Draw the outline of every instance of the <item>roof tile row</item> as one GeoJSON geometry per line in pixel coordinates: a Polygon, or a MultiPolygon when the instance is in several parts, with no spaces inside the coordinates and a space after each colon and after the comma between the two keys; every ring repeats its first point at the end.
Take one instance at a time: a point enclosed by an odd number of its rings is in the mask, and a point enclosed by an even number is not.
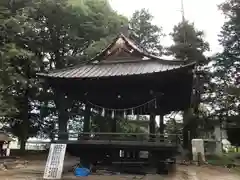
{"type": "Polygon", "coordinates": [[[176,69],[178,69],[185,66],[189,66],[190,65],[172,64],[162,64],[161,62],[154,60],[156,61],[150,60],[143,60],[139,61],[120,63],[108,63],[90,64],[69,68],[59,71],[53,71],[47,74],[39,74],[40,76],[44,76],[58,78],[89,78],[104,77],[123,76],[134,75],[147,74],[157,72],[161,72],[168,71],[176,69]]]}

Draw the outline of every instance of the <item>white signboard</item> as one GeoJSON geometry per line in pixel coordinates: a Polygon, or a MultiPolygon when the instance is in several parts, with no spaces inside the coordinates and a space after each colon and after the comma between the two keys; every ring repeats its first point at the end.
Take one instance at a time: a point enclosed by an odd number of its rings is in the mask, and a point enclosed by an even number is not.
{"type": "Polygon", "coordinates": [[[197,162],[199,157],[198,156],[199,152],[200,153],[202,160],[205,161],[205,156],[204,147],[204,143],[203,139],[192,139],[192,149],[193,157],[193,161],[197,162]]]}
{"type": "Polygon", "coordinates": [[[63,168],[64,159],[66,150],[66,144],[51,144],[47,161],[45,168],[43,179],[61,179],[63,168]]]}

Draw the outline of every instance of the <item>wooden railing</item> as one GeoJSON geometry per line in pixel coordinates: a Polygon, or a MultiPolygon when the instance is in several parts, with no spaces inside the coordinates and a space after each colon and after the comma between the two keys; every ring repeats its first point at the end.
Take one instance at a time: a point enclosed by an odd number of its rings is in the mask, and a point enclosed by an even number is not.
{"type": "Polygon", "coordinates": [[[84,132],[80,133],[60,133],[56,134],[55,139],[65,139],[66,141],[66,137],[69,140],[105,140],[114,141],[112,140],[121,141],[149,141],[174,143],[178,143],[177,144],[181,142],[181,134],[159,134],[139,133],[121,133],[103,132],[84,132]]]}

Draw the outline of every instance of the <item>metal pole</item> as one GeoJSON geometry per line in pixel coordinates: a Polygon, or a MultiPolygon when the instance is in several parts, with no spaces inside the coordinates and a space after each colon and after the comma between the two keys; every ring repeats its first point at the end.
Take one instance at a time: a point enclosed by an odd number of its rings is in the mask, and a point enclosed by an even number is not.
{"type": "Polygon", "coordinates": [[[184,37],[183,41],[183,44],[186,45],[187,45],[186,35],[186,31],[185,27],[186,29],[185,24],[186,21],[185,18],[184,4],[184,0],[181,0],[181,6],[182,20],[182,26],[184,27],[182,27],[184,31],[183,34],[184,32],[183,37],[184,35],[183,39],[184,37]]]}
{"type": "Polygon", "coordinates": [[[182,22],[185,22],[185,18],[184,5],[184,0],[181,0],[181,6],[182,18],[182,22]]]}

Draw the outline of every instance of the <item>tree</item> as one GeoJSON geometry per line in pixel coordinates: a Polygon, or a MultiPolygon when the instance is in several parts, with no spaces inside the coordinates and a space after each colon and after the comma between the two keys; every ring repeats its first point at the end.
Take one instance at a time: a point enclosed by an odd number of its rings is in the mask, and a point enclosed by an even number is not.
{"type": "Polygon", "coordinates": [[[174,43],[169,49],[169,54],[174,55],[177,59],[189,61],[197,61],[198,64],[205,63],[207,59],[206,58],[203,54],[205,52],[209,50],[209,45],[204,39],[204,32],[196,29],[193,23],[189,23],[188,21],[184,21],[175,26],[173,30],[173,31],[170,35],[172,36],[174,43]]]}
{"type": "Polygon", "coordinates": [[[212,102],[211,104],[213,108],[215,116],[218,116],[219,120],[225,125],[227,132],[228,138],[233,145],[239,146],[239,140],[235,137],[238,137],[239,133],[239,112],[240,108],[239,103],[240,103],[239,88],[240,90],[239,82],[240,76],[239,71],[240,65],[240,61],[239,54],[240,56],[239,48],[240,42],[239,38],[240,34],[240,26],[239,28],[240,16],[239,12],[240,10],[240,2],[236,0],[227,0],[219,6],[221,10],[225,16],[226,21],[225,21],[220,34],[219,42],[223,47],[223,51],[218,53],[213,59],[213,76],[214,88],[212,102]]]}
{"type": "MultiPolygon", "coordinates": [[[[107,1],[80,1],[82,6],[75,6],[69,5],[68,1],[64,0],[57,1],[55,0],[44,0],[35,6],[33,10],[29,12],[29,19],[33,19],[36,23],[35,27],[40,31],[34,41],[38,40],[37,47],[46,55],[50,55],[49,59],[50,69],[60,69],[81,62],[81,60],[86,60],[83,55],[89,57],[85,52],[88,47],[102,38],[111,35],[118,33],[120,26],[125,19],[114,12],[107,3],[107,1]]],[[[31,47],[36,48],[36,45],[31,47]]]]}
{"type": "MultiPolygon", "coordinates": [[[[29,18],[34,20],[32,28],[33,27],[38,29],[38,35],[31,39],[34,41],[27,41],[29,47],[31,47],[31,51],[39,53],[38,51],[46,57],[48,57],[50,70],[53,69],[59,69],[89,60],[94,55],[95,51],[88,53],[93,45],[99,43],[99,40],[104,37],[114,35],[118,33],[121,25],[126,19],[115,13],[106,1],[80,1],[81,6],[70,6],[68,1],[57,1],[45,0],[34,6],[34,9],[29,12],[29,18]],[[59,17],[64,17],[60,19],[59,17]]],[[[59,124],[59,130],[63,132],[67,132],[66,126],[67,120],[65,115],[61,116],[58,111],[59,118],[59,122],[65,122],[63,126],[59,124]]],[[[56,108],[60,104],[64,104],[59,99],[52,96],[52,100],[54,100],[56,108]]],[[[56,91],[52,94],[56,96],[56,91]]],[[[34,32],[35,29],[31,30],[34,32]]]]}
{"type": "Polygon", "coordinates": [[[221,32],[219,41],[221,45],[222,45],[224,49],[222,53],[218,53],[214,59],[214,66],[215,70],[214,72],[214,76],[216,87],[216,96],[218,97],[217,102],[220,104],[227,104],[227,107],[222,106],[221,109],[226,116],[230,116],[234,115],[239,114],[239,110],[240,108],[239,104],[240,100],[239,91],[240,86],[239,85],[240,75],[239,71],[240,67],[240,53],[239,49],[240,43],[239,36],[240,38],[240,26],[239,28],[240,16],[239,12],[240,10],[240,2],[236,0],[227,0],[226,2],[220,5],[220,8],[226,17],[226,21],[223,26],[221,32]]]}
{"type": "Polygon", "coordinates": [[[136,43],[142,46],[147,51],[156,55],[161,55],[162,53],[163,48],[161,44],[160,43],[160,39],[163,35],[162,30],[161,28],[153,24],[152,23],[153,17],[149,12],[149,11],[145,9],[141,9],[134,12],[132,18],[131,18],[129,23],[131,31],[130,36],[136,43]]]}
{"type": "Polygon", "coordinates": [[[52,0],[45,0],[41,1],[37,0],[11,1],[11,3],[6,0],[0,4],[1,11],[0,16],[1,20],[0,31],[1,44],[0,48],[1,56],[1,74],[0,81],[3,90],[9,85],[13,85],[1,98],[1,103],[6,102],[7,96],[13,100],[10,106],[17,111],[4,113],[1,119],[6,123],[6,128],[19,138],[21,142],[21,148],[24,149],[27,138],[38,133],[44,129],[53,128],[52,123],[49,118],[45,119],[45,117],[57,116],[56,105],[53,109],[55,99],[54,92],[50,91],[48,87],[40,83],[36,76],[36,72],[45,72],[49,70],[63,68],[80,62],[86,59],[87,55],[86,51],[87,47],[96,42],[104,36],[117,33],[122,23],[125,19],[114,12],[109,5],[105,7],[104,3],[93,1],[83,1],[83,6],[76,7],[63,0],[58,1],[52,0]],[[46,113],[38,113],[42,109],[42,105],[46,105],[47,109],[46,113]]]}
{"type": "Polygon", "coordinates": [[[168,54],[173,55],[176,59],[185,60],[187,63],[196,62],[196,66],[195,71],[196,75],[194,79],[193,92],[191,105],[191,109],[186,109],[183,115],[184,123],[183,133],[184,141],[184,148],[190,148],[190,143],[191,139],[197,136],[197,131],[196,133],[197,126],[196,122],[198,118],[199,114],[199,105],[203,100],[203,96],[206,90],[209,86],[209,79],[210,77],[208,73],[208,67],[206,66],[210,61],[205,57],[203,53],[209,49],[209,44],[203,39],[204,33],[196,29],[193,24],[186,21],[184,21],[175,26],[171,35],[173,39],[174,43],[171,47],[168,48],[168,54]],[[191,136],[189,140],[189,131],[191,136]]]}
{"type": "Polygon", "coordinates": [[[1,22],[0,28],[1,32],[1,43],[0,47],[1,57],[1,73],[0,80],[2,87],[1,91],[2,103],[4,104],[0,104],[5,108],[2,111],[1,121],[7,125],[4,128],[10,131],[14,135],[18,137],[21,143],[21,150],[25,150],[25,143],[28,137],[36,135],[36,118],[37,118],[36,114],[32,113],[33,107],[30,102],[36,89],[35,85],[35,81],[33,80],[34,74],[36,70],[36,63],[34,57],[32,53],[23,48],[18,45],[17,37],[22,35],[25,30],[23,20],[26,19],[25,14],[19,13],[17,12],[24,8],[27,1],[8,1],[4,0],[6,1],[1,1],[0,7],[2,11],[0,12],[1,22]],[[6,107],[6,101],[8,104],[6,107]]]}

